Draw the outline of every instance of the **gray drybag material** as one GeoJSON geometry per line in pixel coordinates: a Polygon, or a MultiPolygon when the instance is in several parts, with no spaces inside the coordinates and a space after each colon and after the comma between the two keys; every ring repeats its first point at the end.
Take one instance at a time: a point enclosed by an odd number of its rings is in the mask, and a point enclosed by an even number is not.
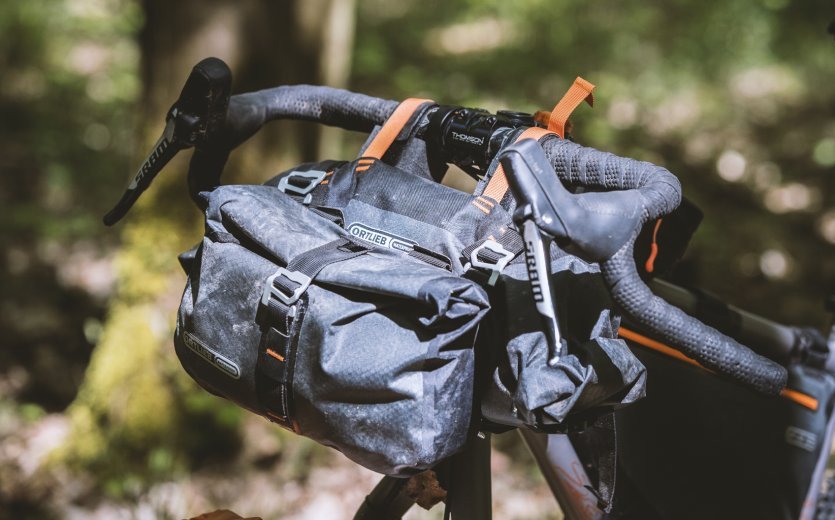
{"type": "Polygon", "coordinates": [[[179,311],[175,341],[177,354],[188,373],[204,387],[301,434],[338,449],[353,460],[375,471],[392,475],[407,475],[426,469],[461,448],[470,430],[473,411],[474,338],[478,323],[490,307],[485,292],[475,283],[397,251],[359,242],[340,227],[271,186],[223,186],[207,194],[206,235],[190,267],[189,278],[179,311]]]}
{"type": "MultiPolygon", "coordinates": [[[[553,248],[552,264],[561,327],[570,346],[556,367],[547,365],[547,344],[532,298],[522,253],[523,245],[508,210],[488,197],[471,195],[439,184],[427,176],[416,175],[381,161],[356,161],[339,165],[308,164],[278,175],[267,183],[278,187],[307,171],[330,170],[327,184],[318,185],[296,200],[340,215],[339,221],[355,238],[419,248],[447,261],[451,272],[479,280],[489,291],[492,309],[482,326],[477,348],[485,350],[490,377],[481,386],[481,414],[493,423],[551,432],[564,430],[569,413],[586,417],[607,412],[645,396],[646,370],[617,335],[619,320],[597,266],[553,248]],[[493,286],[487,284],[493,267],[500,261],[507,262],[493,286]]],[[[420,140],[410,139],[401,146],[408,151],[411,142],[420,140]]]]}
{"type": "Polygon", "coordinates": [[[399,130],[377,133],[394,138],[381,152],[349,162],[326,161],[301,165],[259,186],[223,186],[205,194],[206,230],[202,245],[182,262],[189,276],[178,317],[175,346],[185,370],[206,389],[266,417],[284,427],[338,449],[354,461],[383,474],[406,476],[430,467],[459,450],[476,430],[522,426],[546,432],[568,428],[572,413],[591,419],[642,396],[645,382],[643,367],[616,336],[617,322],[596,267],[553,249],[552,262],[559,293],[558,310],[569,349],[556,366],[548,366],[546,341],[534,308],[522,252],[524,246],[507,207],[485,195],[469,195],[438,183],[443,171],[424,142],[413,135],[425,106],[412,114],[399,130]]]}
{"type": "Polygon", "coordinates": [[[549,365],[546,339],[540,328],[524,264],[511,264],[503,271],[496,289],[491,294],[491,315],[502,315],[506,318],[500,321],[488,319],[483,327],[483,335],[491,339],[483,346],[493,351],[495,360],[481,403],[481,412],[485,418],[495,423],[530,428],[546,432],[564,431],[574,417],[584,422],[595,414],[618,408],[644,397],[646,385],[646,369],[617,336],[620,319],[611,309],[612,303],[596,265],[587,263],[571,255],[556,255],[552,260],[552,282],[557,286],[556,313],[561,319],[561,331],[568,344],[567,355],[563,355],[555,366],[549,365]]]}

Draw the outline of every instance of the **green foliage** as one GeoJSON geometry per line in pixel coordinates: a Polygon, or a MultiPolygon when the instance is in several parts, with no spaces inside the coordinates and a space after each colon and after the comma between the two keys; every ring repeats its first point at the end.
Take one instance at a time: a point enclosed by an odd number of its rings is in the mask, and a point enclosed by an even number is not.
{"type": "Polygon", "coordinates": [[[98,216],[110,201],[109,181],[114,175],[123,176],[127,169],[134,121],[132,109],[138,93],[138,53],[131,37],[141,22],[138,4],[129,0],[104,0],[94,3],[63,0],[35,0],[24,2],[4,2],[0,9],[0,65],[4,72],[4,83],[0,95],[0,117],[3,121],[0,151],[4,157],[1,200],[7,215],[0,225],[6,240],[24,237],[52,237],[65,240],[101,235],[98,216]]]}

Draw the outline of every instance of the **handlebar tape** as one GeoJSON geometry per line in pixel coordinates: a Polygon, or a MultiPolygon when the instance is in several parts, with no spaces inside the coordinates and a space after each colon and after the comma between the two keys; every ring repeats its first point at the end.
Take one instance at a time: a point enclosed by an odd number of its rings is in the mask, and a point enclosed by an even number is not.
{"type": "Polygon", "coordinates": [[[665,168],[646,162],[620,157],[613,154],[582,146],[571,141],[552,137],[547,137],[541,141],[542,147],[552,164],[559,178],[570,185],[609,190],[621,190],[636,189],[646,198],[644,221],[654,220],[673,211],[681,203],[681,185],[678,179],[665,168]]]}
{"type": "Polygon", "coordinates": [[[227,132],[230,147],[235,147],[259,130],[266,122],[278,119],[287,119],[312,121],[349,130],[370,132],[375,125],[381,124],[392,114],[399,104],[396,100],[386,100],[331,87],[304,85],[277,87],[260,91],[232,96],[227,117],[227,132]]]}
{"type": "Polygon", "coordinates": [[[776,395],[786,386],[787,372],[784,367],[769,359],[760,355],[653,294],[639,276],[634,261],[633,250],[636,234],[613,256],[600,264],[602,274],[614,300],[641,325],[645,326],[655,334],[704,366],[765,394],[776,395]]]}
{"type": "MultiPolygon", "coordinates": [[[[615,302],[639,324],[645,327],[706,367],[763,393],[777,395],[786,384],[787,373],[785,368],[767,358],[761,356],[654,295],[639,276],[634,262],[633,247],[641,226],[638,226],[629,240],[610,258],[601,262],[601,272],[615,302]]],[[[643,223],[667,214],[677,207],[681,199],[681,188],[679,180],[665,169],[653,164],[620,157],[581,146],[567,140],[547,139],[541,144],[560,179],[574,185],[611,190],[636,189],[644,199],[643,223]]]]}

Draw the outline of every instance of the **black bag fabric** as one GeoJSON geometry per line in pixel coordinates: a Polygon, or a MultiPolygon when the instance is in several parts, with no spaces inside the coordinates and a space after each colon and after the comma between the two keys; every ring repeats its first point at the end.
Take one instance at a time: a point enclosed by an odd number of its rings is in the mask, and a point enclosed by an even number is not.
{"type": "Polygon", "coordinates": [[[189,279],[178,316],[175,347],[185,370],[206,388],[281,425],[337,449],[356,462],[382,473],[405,476],[426,469],[458,450],[466,440],[473,411],[474,338],[477,325],[489,308],[485,292],[475,283],[428,264],[401,251],[358,243],[343,229],[270,186],[224,186],[208,194],[207,233],[189,269],[189,279]],[[280,298],[302,290],[299,299],[285,306],[280,298]],[[303,272],[313,281],[304,288],[303,272]]]}
{"type": "MultiPolygon", "coordinates": [[[[293,177],[304,178],[306,171],[321,171],[333,167],[326,184],[320,184],[307,193],[294,195],[297,200],[339,216],[340,223],[356,238],[407,249],[442,261],[451,271],[480,281],[488,288],[493,311],[488,314],[478,345],[489,359],[489,376],[481,387],[482,414],[489,422],[509,426],[521,426],[544,432],[562,431],[569,413],[587,412],[586,417],[612,411],[615,407],[636,401],[644,395],[645,369],[617,336],[619,318],[611,312],[612,303],[596,266],[553,248],[552,268],[559,290],[557,304],[569,350],[556,366],[547,365],[547,343],[533,303],[522,252],[522,241],[506,208],[487,197],[465,193],[435,182],[430,175],[418,175],[398,167],[405,161],[413,168],[419,157],[427,157],[422,139],[412,139],[408,128],[402,132],[397,152],[386,156],[395,166],[379,161],[360,160],[336,166],[332,163],[308,164],[278,175],[266,183],[277,187],[291,185],[293,177]],[[493,286],[488,285],[491,266],[506,260],[493,286]],[[488,268],[473,268],[478,261],[488,268]]],[[[431,171],[424,158],[423,172],[431,171]]]]}
{"type": "Polygon", "coordinates": [[[384,474],[406,476],[430,467],[457,451],[482,423],[473,420],[483,415],[492,423],[551,431],[564,428],[569,412],[599,414],[643,396],[645,370],[616,336],[617,320],[611,313],[596,266],[553,250],[553,266],[561,287],[559,306],[567,325],[568,351],[557,366],[547,365],[545,337],[535,312],[522,256],[523,244],[507,209],[489,197],[468,194],[437,183],[446,166],[432,158],[432,151],[412,134],[422,113],[418,108],[382,154],[346,162],[327,161],[302,165],[277,176],[262,186],[225,186],[206,193],[206,237],[191,259],[183,258],[189,279],[180,309],[176,337],[177,352],[184,367],[202,386],[284,426],[337,449],[356,462],[384,474]],[[500,303],[501,312],[490,312],[489,299],[500,303]]]}
{"type": "Polygon", "coordinates": [[[524,264],[516,263],[505,269],[491,298],[493,320],[487,320],[483,327],[491,327],[485,346],[494,353],[495,361],[482,403],[482,414],[495,423],[531,428],[544,432],[563,432],[571,413],[582,421],[641,399],[645,395],[646,369],[617,336],[620,319],[611,309],[612,303],[596,267],[570,255],[561,255],[552,260],[553,283],[559,288],[556,303],[562,334],[568,343],[568,355],[563,355],[555,367],[548,364],[548,347],[534,306],[524,264]]]}
{"type": "Polygon", "coordinates": [[[617,507],[623,519],[746,519],[771,520],[812,519],[832,441],[835,394],[835,376],[827,370],[796,362],[789,366],[788,395],[780,398],[765,397],[696,367],[630,341],[631,348],[648,370],[648,395],[644,400],[617,412],[619,485],[628,491],[620,496],[625,502],[617,507]]]}

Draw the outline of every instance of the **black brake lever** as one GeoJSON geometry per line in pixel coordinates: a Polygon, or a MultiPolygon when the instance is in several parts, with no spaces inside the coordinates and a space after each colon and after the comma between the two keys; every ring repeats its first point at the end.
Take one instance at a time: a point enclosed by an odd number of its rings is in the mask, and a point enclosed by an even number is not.
{"type": "MultiPolygon", "coordinates": [[[[549,366],[555,366],[566,348],[566,340],[561,336],[556,311],[556,294],[553,287],[550,257],[551,244],[558,238],[565,239],[567,234],[556,229],[564,230],[564,226],[558,225],[558,214],[542,210],[543,207],[550,207],[548,188],[565,190],[546,159],[544,163],[538,161],[539,157],[528,157],[523,147],[521,152],[518,145],[514,145],[502,154],[500,161],[518,205],[513,217],[515,223],[521,228],[525,250],[525,257],[532,294],[537,311],[540,314],[549,349],[548,362],[549,366]]],[[[525,140],[520,143],[532,143],[541,150],[532,140],[525,140]]]]}
{"type": "Polygon", "coordinates": [[[200,147],[210,143],[223,130],[231,89],[231,72],[228,67],[222,60],[215,58],[206,58],[194,66],[177,100],[167,112],[165,129],[153,148],[131,180],[120,200],[103,218],[104,225],[111,226],[122,219],[158,174],[179,151],[196,146],[200,147]]]}
{"type": "Polygon", "coordinates": [[[540,145],[534,139],[525,139],[509,147],[502,153],[500,160],[512,192],[518,203],[513,219],[522,230],[531,286],[537,309],[543,319],[544,328],[549,340],[550,365],[557,362],[564,346],[564,340],[560,336],[554,304],[555,299],[550,270],[550,246],[555,240],[562,247],[587,261],[596,262],[609,258],[627,242],[639,225],[643,208],[641,196],[636,190],[599,193],[573,194],[563,186],[540,145]]]}

